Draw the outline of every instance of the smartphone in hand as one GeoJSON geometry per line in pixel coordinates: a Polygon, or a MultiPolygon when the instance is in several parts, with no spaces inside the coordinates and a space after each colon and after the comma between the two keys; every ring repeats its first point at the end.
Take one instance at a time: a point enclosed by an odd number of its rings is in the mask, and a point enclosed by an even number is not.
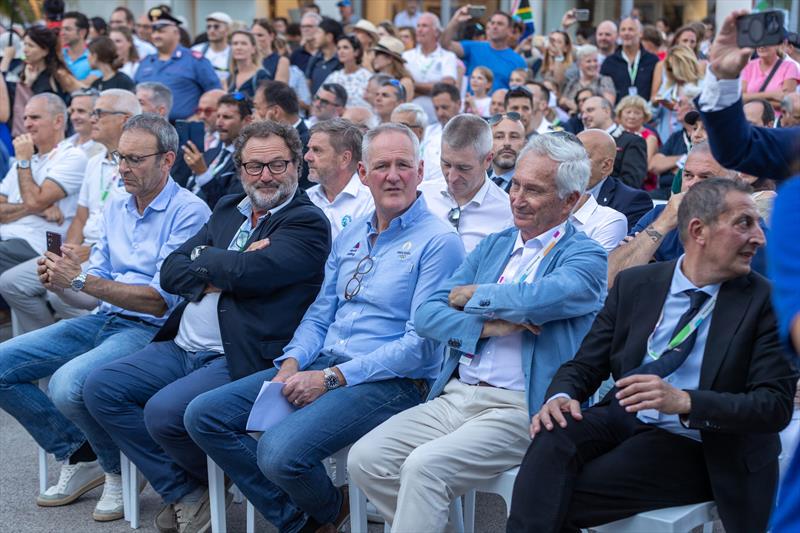
{"type": "Polygon", "coordinates": [[[784,15],[783,11],[776,10],[757,13],[741,16],[736,19],[737,35],[737,45],[741,48],[754,48],[766,46],[773,46],[781,44],[786,36],[784,25],[784,15]]]}
{"type": "Polygon", "coordinates": [[[51,252],[59,256],[62,256],[61,248],[62,244],[62,235],[54,232],[48,231],[46,233],[46,243],[47,251],[51,252]]]}

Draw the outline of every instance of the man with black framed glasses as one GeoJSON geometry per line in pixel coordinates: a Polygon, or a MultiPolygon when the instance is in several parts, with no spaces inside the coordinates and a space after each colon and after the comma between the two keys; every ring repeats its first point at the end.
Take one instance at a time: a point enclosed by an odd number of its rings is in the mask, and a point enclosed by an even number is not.
{"type": "Polygon", "coordinates": [[[63,462],[58,482],[37,498],[38,505],[50,507],[69,504],[91,489],[105,482],[109,484],[92,516],[99,522],[122,518],[122,505],[119,449],[89,413],[83,400],[84,383],[88,374],[95,368],[140,349],[150,341],[180,298],[161,289],[159,279],[162,260],[181,242],[199,229],[210,214],[208,207],[188,191],[178,186],[168,175],[177,151],[177,132],[165,119],[153,114],[143,114],[130,118],[125,124],[117,148],[120,175],[127,194],[109,195],[103,213],[99,239],[91,251],[88,267],[83,270],[78,252],[68,244],[47,253],[38,268],[39,280],[50,291],[72,291],[97,300],[100,306],[96,313],[60,321],[49,326],[12,339],[0,345],[0,407],[13,416],[27,429],[41,447],[63,462]],[[34,382],[51,374],[48,396],[34,382]]]}
{"type": "Polygon", "coordinates": [[[166,504],[155,520],[158,530],[199,531],[209,523],[206,456],[191,440],[183,423],[185,407],[199,394],[272,366],[316,295],[323,278],[323,266],[331,245],[327,219],[297,186],[301,144],[293,127],[265,121],[246,126],[237,140],[234,157],[244,193],[221,198],[206,225],[165,259],[161,269],[161,288],[176,296],[184,297],[184,303],[175,309],[152,343],[132,355],[94,371],[87,381],[84,391],[91,413],[154,487],[166,504]]]}
{"type": "Polygon", "coordinates": [[[184,420],[193,439],[230,477],[267,520],[283,531],[337,531],[349,514],[347,495],[334,487],[321,462],[397,412],[418,404],[427,395],[427,381],[437,374],[442,358],[436,343],[420,339],[412,321],[416,307],[456,268],[463,258],[463,246],[450,225],[431,214],[416,189],[422,177],[417,138],[406,126],[386,123],[365,134],[363,159],[359,167],[360,178],[372,193],[376,209],[372,215],[346,227],[333,244],[321,290],[276,364],[278,368],[263,371],[199,396],[188,407],[184,420]],[[264,381],[284,383],[282,393],[298,409],[255,441],[246,431],[247,417],[264,381]]]}

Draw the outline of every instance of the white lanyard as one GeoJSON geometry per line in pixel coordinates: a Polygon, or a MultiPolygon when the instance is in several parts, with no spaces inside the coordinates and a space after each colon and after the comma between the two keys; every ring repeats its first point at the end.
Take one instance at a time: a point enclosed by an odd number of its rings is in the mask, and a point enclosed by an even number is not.
{"type": "MultiPolygon", "coordinates": [[[[557,228],[550,238],[550,241],[533,257],[525,268],[520,272],[517,273],[509,282],[517,284],[524,283],[537,266],[552,250],[557,243],[563,236],[565,232],[564,232],[563,228],[557,228]]],[[[502,284],[506,282],[506,277],[504,273],[498,280],[498,284],[502,284]]]]}
{"type": "Polygon", "coordinates": [[[687,324],[673,337],[661,351],[655,352],[652,348],[652,344],[653,338],[661,323],[663,318],[663,308],[655,328],[648,338],[647,345],[647,353],[650,358],[657,361],[662,355],[678,346],[686,340],[690,335],[696,331],[705,320],[712,312],[714,308],[717,298],[716,294],[706,302],[688,324],[687,324]]]}

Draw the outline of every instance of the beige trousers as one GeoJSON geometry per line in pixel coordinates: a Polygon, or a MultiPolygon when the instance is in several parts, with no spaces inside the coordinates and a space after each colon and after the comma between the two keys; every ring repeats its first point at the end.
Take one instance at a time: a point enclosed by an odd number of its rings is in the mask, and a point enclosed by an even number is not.
{"type": "Polygon", "coordinates": [[[472,488],[477,480],[487,479],[520,464],[530,442],[529,431],[530,422],[524,392],[469,385],[454,378],[445,387],[443,394],[433,400],[397,414],[360,439],[350,450],[348,464],[351,481],[364,491],[380,513],[392,527],[392,532],[415,533],[444,531],[447,525],[450,502],[472,488]]]}

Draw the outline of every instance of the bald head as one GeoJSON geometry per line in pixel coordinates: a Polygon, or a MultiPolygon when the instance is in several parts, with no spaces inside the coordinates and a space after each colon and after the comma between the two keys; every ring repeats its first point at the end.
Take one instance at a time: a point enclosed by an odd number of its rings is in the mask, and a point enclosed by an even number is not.
{"type": "Polygon", "coordinates": [[[216,130],[216,123],[218,102],[219,98],[228,93],[220,89],[212,89],[201,96],[198,103],[198,113],[199,117],[205,124],[206,129],[208,132],[212,132],[216,130]]]}
{"type": "Polygon", "coordinates": [[[591,174],[587,189],[594,186],[612,173],[614,162],[616,155],[616,144],[612,136],[604,130],[596,129],[589,129],[581,132],[577,135],[578,139],[583,143],[584,147],[588,153],[591,163],[591,174]]]}
{"type": "Polygon", "coordinates": [[[595,34],[596,45],[602,54],[607,56],[612,54],[615,50],[618,33],[617,25],[613,21],[605,20],[598,25],[595,34]]]}
{"type": "Polygon", "coordinates": [[[784,97],[781,105],[782,111],[781,124],[783,127],[787,127],[800,125],[800,93],[789,93],[784,97]]]}

